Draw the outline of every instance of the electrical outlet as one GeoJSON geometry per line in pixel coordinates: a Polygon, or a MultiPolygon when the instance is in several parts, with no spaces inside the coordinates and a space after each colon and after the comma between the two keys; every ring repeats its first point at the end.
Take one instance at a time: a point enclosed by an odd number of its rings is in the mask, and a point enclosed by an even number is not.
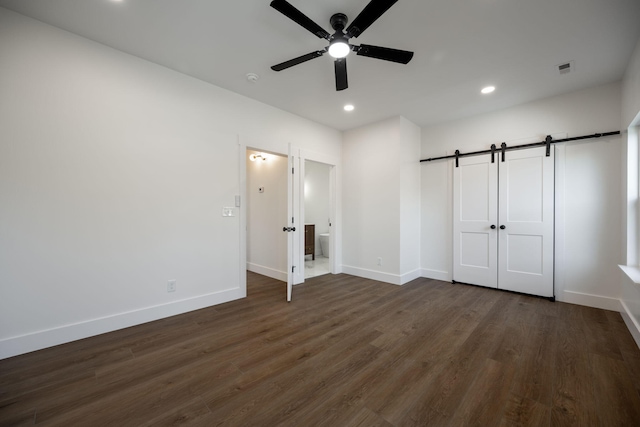
{"type": "Polygon", "coordinates": [[[377,259],[377,265],[381,266],[382,264],[382,259],[383,258],[379,257],[377,259]]]}
{"type": "Polygon", "coordinates": [[[176,290],[176,280],[169,280],[167,286],[167,292],[175,292],[176,290]]]}

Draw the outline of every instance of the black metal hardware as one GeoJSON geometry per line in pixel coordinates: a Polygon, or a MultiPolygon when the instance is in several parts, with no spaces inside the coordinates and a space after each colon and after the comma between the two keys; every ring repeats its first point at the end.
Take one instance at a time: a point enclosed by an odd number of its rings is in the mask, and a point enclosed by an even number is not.
{"type": "Polygon", "coordinates": [[[293,227],[292,226],[291,231],[295,232],[297,230],[295,229],[297,228],[293,227]]]}
{"type": "Polygon", "coordinates": [[[455,152],[455,164],[456,168],[459,167],[459,156],[460,152],[461,151],[457,150],[455,152]]]}
{"type": "Polygon", "coordinates": [[[295,232],[296,230],[296,228],[294,227],[283,227],[283,232],[295,232]]]}
{"type": "Polygon", "coordinates": [[[550,146],[552,139],[553,138],[549,135],[548,135],[545,140],[546,146],[546,157],[549,157],[550,155],[550,146]]]}
{"type": "Polygon", "coordinates": [[[491,147],[491,163],[494,163],[494,157],[496,149],[496,145],[494,144],[492,144],[491,147]]]}
{"type": "Polygon", "coordinates": [[[289,228],[287,227],[283,227],[283,232],[288,232],[289,230],[289,228]]]}
{"type": "Polygon", "coordinates": [[[490,228],[492,229],[496,229],[496,225],[491,225],[490,228]]]}
{"type": "Polygon", "coordinates": [[[502,230],[506,229],[506,226],[505,225],[501,225],[500,228],[502,230]]]}
{"type": "Polygon", "coordinates": [[[501,145],[501,150],[502,152],[501,157],[501,161],[504,162],[505,162],[505,153],[507,146],[507,145],[504,141],[501,145]]]}
{"type": "MultiPolygon", "coordinates": [[[[573,141],[587,139],[604,137],[608,136],[619,135],[621,131],[615,131],[611,132],[599,133],[589,135],[560,139],[550,141],[551,144],[573,141]]],[[[483,150],[465,153],[458,152],[457,155],[449,155],[419,160],[421,162],[425,162],[470,156],[486,154],[490,154],[492,150],[483,150]]],[[[542,146],[546,146],[547,142],[545,141],[508,147],[504,150],[508,151],[521,149],[542,146]]]]}

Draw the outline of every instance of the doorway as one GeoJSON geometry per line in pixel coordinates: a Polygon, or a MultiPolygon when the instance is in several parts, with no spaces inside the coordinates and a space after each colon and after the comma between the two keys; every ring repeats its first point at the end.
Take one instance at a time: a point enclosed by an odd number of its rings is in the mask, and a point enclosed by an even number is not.
{"type": "Polygon", "coordinates": [[[310,160],[304,160],[304,220],[305,224],[304,261],[304,279],[331,273],[331,251],[330,247],[331,235],[331,165],[310,160]]]}
{"type": "Polygon", "coordinates": [[[236,206],[240,206],[241,224],[241,245],[240,251],[241,263],[247,267],[240,272],[241,286],[246,297],[246,271],[250,271],[285,282],[287,301],[292,301],[293,285],[305,283],[304,264],[305,258],[304,171],[307,160],[320,164],[329,171],[327,180],[329,184],[329,215],[322,222],[325,227],[319,227],[317,242],[314,235],[314,245],[318,245],[318,255],[323,256],[319,233],[329,235],[323,258],[316,265],[316,276],[319,264],[329,264],[323,273],[337,273],[336,260],[340,260],[339,237],[334,219],[338,208],[340,175],[338,169],[339,160],[329,155],[299,149],[289,143],[288,154],[253,147],[240,141],[242,154],[240,158],[241,176],[241,195],[236,198],[236,206]],[[325,233],[327,225],[331,231],[325,233]]]}
{"type": "Polygon", "coordinates": [[[245,157],[246,169],[246,258],[247,270],[281,281],[287,282],[287,264],[288,260],[287,235],[281,231],[287,217],[288,189],[287,183],[288,175],[288,161],[287,156],[259,151],[247,148],[245,157]]]}

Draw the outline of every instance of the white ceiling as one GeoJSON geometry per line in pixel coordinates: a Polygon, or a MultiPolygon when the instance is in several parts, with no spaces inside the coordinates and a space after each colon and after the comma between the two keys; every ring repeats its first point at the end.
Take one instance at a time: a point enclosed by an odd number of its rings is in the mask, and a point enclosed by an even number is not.
{"type": "MultiPolygon", "coordinates": [[[[120,50],[337,129],[346,130],[393,116],[401,115],[421,126],[503,108],[529,101],[621,79],[640,32],[640,0],[401,0],[353,42],[415,51],[414,58],[407,66],[355,55],[348,56],[349,89],[336,93],[332,58],[327,55],[280,72],[271,71],[270,66],[325,47],[327,42],[316,37],[269,6],[269,0],[122,0],[0,0],[2,6],[120,50]],[[575,73],[559,76],[556,65],[575,60],[575,73]],[[480,95],[480,89],[490,83],[498,88],[492,95],[480,95]],[[246,80],[246,73],[259,74],[258,83],[251,83],[246,80]],[[354,104],[356,109],[348,114],[341,108],[346,103],[354,104]]],[[[351,22],[370,0],[288,0],[293,5],[331,33],[329,18],[333,13],[344,12],[351,22]]]]}

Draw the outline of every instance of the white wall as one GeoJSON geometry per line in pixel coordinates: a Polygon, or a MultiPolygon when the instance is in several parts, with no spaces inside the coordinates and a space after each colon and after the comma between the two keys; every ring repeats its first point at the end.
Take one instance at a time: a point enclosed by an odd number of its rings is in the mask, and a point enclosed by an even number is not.
{"type": "Polygon", "coordinates": [[[622,83],[622,125],[624,129],[630,126],[640,112],[640,38],[637,43],[634,51],[629,61],[622,83]]]}
{"type": "Polygon", "coordinates": [[[283,281],[287,281],[287,235],[281,230],[287,223],[287,172],[288,166],[286,157],[263,153],[267,160],[249,161],[249,155],[261,153],[247,149],[246,173],[247,177],[247,269],[254,272],[283,281]],[[264,192],[260,193],[258,188],[264,188],[264,192]]]}
{"type": "MultiPolygon", "coordinates": [[[[621,175],[623,147],[618,136],[606,138],[558,144],[556,160],[556,190],[561,216],[556,219],[558,249],[556,253],[556,297],[561,300],[606,308],[618,309],[621,289],[614,278],[618,278],[617,264],[623,259],[622,204],[621,175]]],[[[491,143],[498,145],[505,140],[510,145],[543,140],[547,134],[575,136],[619,130],[621,97],[619,83],[613,83],[538,101],[468,119],[422,128],[422,157],[427,158],[450,154],[459,149],[463,152],[490,148],[491,143]]],[[[422,193],[421,262],[424,276],[445,280],[452,279],[452,215],[451,184],[453,161],[423,162],[421,169],[422,193]]]]}
{"type": "Polygon", "coordinates": [[[347,273],[398,284],[403,284],[417,276],[419,267],[417,254],[420,250],[417,235],[419,228],[419,184],[418,180],[419,142],[419,128],[402,117],[395,117],[373,124],[345,132],[343,142],[343,161],[346,166],[343,172],[343,270],[347,273]],[[376,264],[380,257],[381,265],[376,264]],[[416,233],[411,236],[411,229],[416,233]]]}
{"type": "MultiPolygon", "coordinates": [[[[639,217],[640,213],[638,187],[638,172],[640,160],[638,153],[640,126],[640,38],[631,57],[622,82],[622,128],[629,130],[625,163],[629,165],[627,172],[628,181],[625,186],[625,193],[624,208],[626,212],[624,224],[628,240],[626,257],[628,262],[636,273],[640,273],[637,256],[640,251],[640,237],[638,233],[639,217]]],[[[640,275],[633,280],[625,274],[621,274],[623,316],[636,341],[640,347],[640,282],[640,275]]]]}
{"type": "Polygon", "coordinates": [[[399,158],[400,182],[400,273],[402,277],[401,283],[405,283],[416,278],[420,277],[420,200],[420,148],[421,134],[420,127],[402,117],[400,117],[400,143],[397,149],[399,158]]]}
{"type": "Polygon", "coordinates": [[[238,143],[285,154],[288,143],[294,142],[298,147],[337,158],[341,157],[341,136],[339,132],[0,8],[0,269],[0,358],[26,352],[241,297],[245,292],[241,266],[239,217],[222,218],[222,207],[234,205],[234,195],[241,193],[243,154],[239,154],[238,143]],[[167,294],[166,287],[169,279],[177,280],[177,292],[167,294]]]}
{"type": "Polygon", "coordinates": [[[399,118],[397,117],[345,132],[343,138],[343,162],[345,166],[343,173],[343,272],[360,275],[378,273],[377,277],[398,276],[400,267],[399,256],[400,251],[398,234],[399,230],[399,170],[397,169],[395,143],[399,138],[399,118]],[[382,265],[377,265],[377,258],[382,258],[382,265]]]}
{"type": "Polygon", "coordinates": [[[331,217],[330,180],[330,174],[331,166],[322,163],[311,161],[305,161],[305,167],[304,190],[304,210],[305,224],[315,224],[315,244],[316,256],[322,255],[319,235],[323,233],[330,233],[329,221],[331,217]]]}

